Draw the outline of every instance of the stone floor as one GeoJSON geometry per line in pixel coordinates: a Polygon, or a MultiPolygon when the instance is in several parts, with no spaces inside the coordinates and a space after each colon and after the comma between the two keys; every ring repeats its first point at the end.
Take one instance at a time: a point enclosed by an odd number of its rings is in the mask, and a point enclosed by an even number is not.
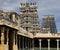
{"type": "MultiPolygon", "coordinates": [[[[19,49],[20,50],[33,50],[31,49],[27,49],[29,48],[21,49],[23,48],[19,49]]],[[[50,50],[57,50],[57,48],[50,48],[50,50]]],[[[48,50],[48,48],[42,48],[41,50],[48,50]]],[[[34,48],[34,50],[40,50],[39,48],[34,48]]],[[[60,49],[59,48],[59,50],[60,50],[60,49]]]]}
{"type": "MultiPolygon", "coordinates": [[[[41,48],[41,50],[47,50],[49,49],[47,48],[41,48]]],[[[57,48],[50,48],[50,50],[57,50],[57,48]]],[[[34,50],[40,50],[39,48],[35,48],[34,50]]],[[[59,48],[59,50],[60,50],[60,49],[59,48]]]]}

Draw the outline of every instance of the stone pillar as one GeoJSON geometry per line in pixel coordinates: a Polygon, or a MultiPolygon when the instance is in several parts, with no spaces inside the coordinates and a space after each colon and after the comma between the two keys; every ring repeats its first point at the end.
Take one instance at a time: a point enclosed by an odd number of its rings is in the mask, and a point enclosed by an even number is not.
{"type": "Polygon", "coordinates": [[[28,40],[28,50],[29,50],[29,38],[28,40]]]}
{"type": "Polygon", "coordinates": [[[28,38],[25,38],[25,49],[28,50],[28,38]]]}
{"type": "Polygon", "coordinates": [[[12,35],[13,35],[13,50],[16,49],[15,46],[15,30],[12,35]]]}
{"type": "Polygon", "coordinates": [[[24,50],[24,37],[22,37],[22,50],[24,50]]]}
{"type": "Polygon", "coordinates": [[[9,29],[7,29],[7,44],[8,46],[9,37],[8,39],[9,29]]]}
{"type": "Polygon", "coordinates": [[[40,50],[41,50],[41,39],[39,39],[39,46],[40,50]]]}
{"type": "Polygon", "coordinates": [[[30,46],[31,44],[30,49],[31,50],[32,50],[32,38],[30,41],[30,46]]]}
{"type": "Polygon", "coordinates": [[[0,50],[4,50],[4,34],[5,28],[3,27],[1,27],[1,43],[0,50]]]}
{"type": "Polygon", "coordinates": [[[59,50],[59,39],[57,39],[57,50],[59,50]]]}
{"type": "Polygon", "coordinates": [[[6,34],[7,33],[6,37],[7,35],[7,47],[6,45],[5,49],[8,50],[9,46],[8,45],[9,37],[8,39],[9,29],[7,27],[6,32],[7,30],[6,34]]]}
{"type": "Polygon", "coordinates": [[[31,50],[31,39],[29,39],[29,50],[31,50]]]}
{"type": "Polygon", "coordinates": [[[26,48],[26,37],[25,39],[25,50],[26,48]]]}
{"type": "Polygon", "coordinates": [[[32,39],[32,50],[34,50],[34,39],[32,39]]]}
{"type": "Polygon", "coordinates": [[[17,34],[16,36],[17,32],[15,30],[13,33],[13,50],[18,50],[17,45],[17,34]]]}
{"type": "Polygon", "coordinates": [[[14,30],[12,35],[13,37],[13,42],[15,45],[15,31],[14,30]]]}
{"type": "Polygon", "coordinates": [[[30,39],[28,39],[28,48],[29,46],[28,50],[30,50],[30,39]]]}
{"type": "Polygon", "coordinates": [[[0,45],[1,43],[1,27],[0,29],[0,45]]]}
{"type": "Polygon", "coordinates": [[[20,41],[21,37],[19,35],[19,50],[20,50],[20,44],[21,46],[20,41]]]}
{"type": "Polygon", "coordinates": [[[5,28],[3,26],[1,29],[1,44],[4,44],[4,34],[5,28]]]}
{"type": "Polygon", "coordinates": [[[29,50],[30,50],[31,46],[31,43],[29,38],[29,50]]]}
{"type": "Polygon", "coordinates": [[[29,45],[30,43],[30,50],[31,50],[31,39],[29,45]]]}
{"type": "Polygon", "coordinates": [[[48,39],[48,50],[50,50],[50,39],[48,39]]]}

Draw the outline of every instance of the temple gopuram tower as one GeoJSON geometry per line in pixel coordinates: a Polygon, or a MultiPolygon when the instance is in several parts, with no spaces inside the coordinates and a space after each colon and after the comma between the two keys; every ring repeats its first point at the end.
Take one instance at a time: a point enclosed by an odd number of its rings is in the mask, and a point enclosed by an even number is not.
{"type": "MultiPolygon", "coordinates": [[[[20,22],[21,25],[20,26],[24,29],[34,34],[37,33],[39,33],[40,32],[39,19],[37,11],[37,4],[36,0],[33,2],[29,2],[29,1],[25,3],[21,2],[20,5],[20,14],[21,24],[20,22]]],[[[22,1],[23,0],[21,0],[21,1],[22,1]]]]}

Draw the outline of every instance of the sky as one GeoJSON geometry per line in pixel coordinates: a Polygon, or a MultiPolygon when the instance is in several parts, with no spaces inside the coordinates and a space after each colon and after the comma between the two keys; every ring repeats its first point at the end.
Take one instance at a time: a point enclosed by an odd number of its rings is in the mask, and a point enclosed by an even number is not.
{"type": "MultiPolygon", "coordinates": [[[[40,23],[41,25],[42,16],[45,15],[54,15],[55,16],[56,26],[59,33],[60,31],[60,0],[34,0],[37,2],[37,6],[38,14],[40,23]]],[[[0,0],[0,9],[4,10],[5,11],[14,11],[18,13],[20,13],[20,9],[18,8],[20,8],[20,4],[21,0],[0,0]]],[[[28,0],[30,1],[26,0],[21,1],[24,2],[33,2],[33,0],[28,0]]]]}

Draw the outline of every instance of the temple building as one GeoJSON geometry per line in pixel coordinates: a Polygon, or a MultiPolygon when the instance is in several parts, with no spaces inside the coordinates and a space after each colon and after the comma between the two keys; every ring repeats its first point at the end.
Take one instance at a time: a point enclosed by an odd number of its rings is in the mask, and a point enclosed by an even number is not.
{"type": "Polygon", "coordinates": [[[20,17],[21,23],[20,21],[20,26],[27,31],[28,31],[34,34],[39,33],[40,33],[40,30],[39,19],[37,11],[37,6],[36,2],[32,2],[34,3],[20,3],[20,17]]]}
{"type": "MultiPolygon", "coordinates": [[[[39,24],[38,17],[37,13],[38,15],[37,10],[37,6],[35,2],[33,3],[21,3],[20,7],[20,11],[21,11],[20,15],[15,12],[5,12],[1,10],[0,11],[0,50],[60,50],[60,33],[59,33],[56,31],[53,30],[57,30],[55,24],[55,22],[54,17],[47,17],[49,19],[46,20],[50,21],[48,23],[50,22],[51,23],[51,27],[53,28],[47,27],[49,28],[48,31],[48,32],[43,33],[45,32],[40,32],[41,30],[39,24]],[[49,30],[52,29],[52,32],[49,30]],[[51,19],[52,21],[49,20],[51,19]]],[[[43,25],[45,27],[42,27],[46,29],[45,26],[44,22],[45,22],[44,20],[43,25]]],[[[43,19],[45,20],[46,18],[45,16],[43,19]]]]}
{"type": "Polygon", "coordinates": [[[22,50],[26,48],[27,50],[31,48],[31,50],[35,49],[34,48],[33,46],[34,45],[33,40],[33,36],[32,33],[28,32],[20,27],[20,15],[19,15],[15,12],[5,12],[1,10],[0,11],[0,50],[22,50]],[[33,45],[32,45],[32,44],[33,44],[33,45]]]}
{"type": "Polygon", "coordinates": [[[6,12],[0,11],[0,50],[14,50],[12,49],[17,50],[18,49],[17,46],[17,37],[18,25],[17,20],[18,22],[19,17],[20,16],[16,14],[18,13],[12,12],[6,12]],[[16,17],[16,15],[17,15],[17,16],[16,17]]]}
{"type": "Polygon", "coordinates": [[[49,31],[52,33],[57,33],[56,22],[55,24],[55,19],[53,15],[45,15],[42,20],[43,20],[42,25],[42,32],[47,33],[49,31]]]}

